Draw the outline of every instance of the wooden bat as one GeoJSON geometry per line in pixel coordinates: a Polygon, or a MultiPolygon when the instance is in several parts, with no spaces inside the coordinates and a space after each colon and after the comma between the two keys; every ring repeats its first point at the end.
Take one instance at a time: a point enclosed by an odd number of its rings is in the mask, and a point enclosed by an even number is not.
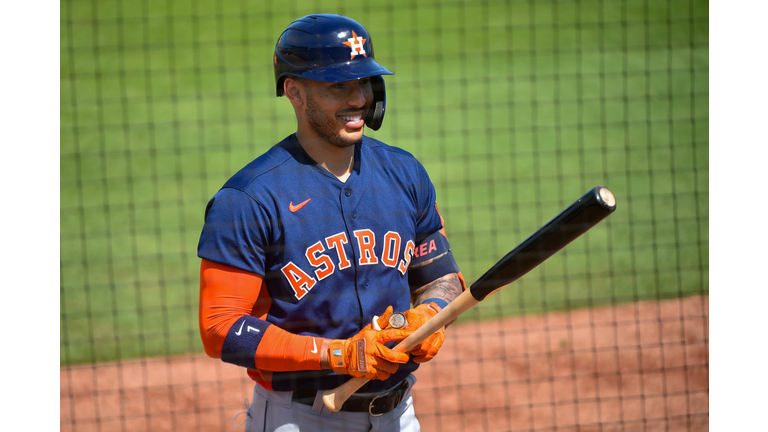
{"type": "MultiPolygon", "coordinates": [[[[397,351],[408,352],[437,330],[449,323],[496,291],[520,278],[611,214],[616,208],[615,196],[606,188],[599,185],[590,190],[512,250],[494,265],[465,291],[428,321],[392,349],[397,351]]],[[[331,411],[339,411],[346,400],[370,380],[363,378],[353,378],[334,389],[326,390],[323,394],[323,402],[331,411]]]]}

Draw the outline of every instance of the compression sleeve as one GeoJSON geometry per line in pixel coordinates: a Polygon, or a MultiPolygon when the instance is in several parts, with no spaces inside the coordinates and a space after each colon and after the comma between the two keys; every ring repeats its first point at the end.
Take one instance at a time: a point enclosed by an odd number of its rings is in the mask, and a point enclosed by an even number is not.
{"type": "Polygon", "coordinates": [[[201,337],[206,354],[214,358],[219,358],[226,362],[249,368],[256,368],[262,370],[279,371],[320,370],[320,354],[323,338],[292,334],[265,321],[271,301],[261,276],[232,267],[203,259],[201,263],[199,321],[201,337]]]}
{"type": "Polygon", "coordinates": [[[263,278],[255,274],[232,267],[203,259],[201,263],[200,276],[199,323],[201,336],[206,354],[214,358],[221,358],[221,352],[226,337],[231,328],[241,317],[255,314],[257,319],[262,313],[265,317],[269,304],[268,296],[262,294],[262,289],[263,278]]]}
{"type": "Polygon", "coordinates": [[[448,240],[443,230],[441,229],[428,237],[418,246],[414,250],[414,254],[410,266],[408,274],[408,279],[411,290],[417,289],[437,279],[450,273],[458,273],[460,270],[452,254],[448,240]]]}

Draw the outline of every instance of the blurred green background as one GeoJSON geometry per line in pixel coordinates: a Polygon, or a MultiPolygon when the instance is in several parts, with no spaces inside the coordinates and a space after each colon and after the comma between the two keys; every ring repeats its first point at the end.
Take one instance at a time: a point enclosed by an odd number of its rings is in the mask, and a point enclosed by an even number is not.
{"type": "Polygon", "coordinates": [[[295,118],[287,100],[275,98],[271,58],[277,36],[292,20],[317,11],[345,14],[364,24],[372,34],[377,61],[397,74],[386,78],[388,105],[383,128],[369,135],[412,152],[425,165],[437,188],[438,202],[455,255],[469,284],[522,240],[597,183],[609,187],[617,197],[618,209],[610,218],[520,280],[461,317],[462,321],[708,293],[708,94],[709,13],[707,1],[602,0],[470,1],[323,2],[66,0],[61,2],[61,210],[61,338],[61,365],[202,351],[197,325],[198,265],[196,250],[206,202],[234,172],[295,130],[295,118]]]}

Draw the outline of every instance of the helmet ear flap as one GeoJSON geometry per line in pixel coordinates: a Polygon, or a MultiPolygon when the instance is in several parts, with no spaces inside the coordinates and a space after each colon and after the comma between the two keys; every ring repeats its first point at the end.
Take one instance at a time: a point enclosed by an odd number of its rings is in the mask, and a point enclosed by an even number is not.
{"type": "Polygon", "coordinates": [[[374,131],[379,130],[382,124],[386,106],[386,95],[384,83],[382,76],[371,76],[370,80],[373,92],[374,99],[371,107],[366,114],[365,125],[374,131]]]}
{"type": "Polygon", "coordinates": [[[382,125],[385,107],[384,101],[376,101],[368,112],[365,123],[369,128],[375,131],[379,129],[382,125]]]}

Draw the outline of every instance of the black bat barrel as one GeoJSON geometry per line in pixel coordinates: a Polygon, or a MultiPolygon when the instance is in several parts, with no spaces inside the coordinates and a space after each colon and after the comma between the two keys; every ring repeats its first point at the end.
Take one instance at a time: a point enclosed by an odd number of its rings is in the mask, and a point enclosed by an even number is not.
{"type": "Polygon", "coordinates": [[[471,294],[476,300],[481,301],[492,292],[515,281],[527,273],[611,214],[616,209],[616,203],[613,194],[605,187],[597,185],[572,204],[512,250],[502,259],[475,282],[470,287],[471,294]]]}

